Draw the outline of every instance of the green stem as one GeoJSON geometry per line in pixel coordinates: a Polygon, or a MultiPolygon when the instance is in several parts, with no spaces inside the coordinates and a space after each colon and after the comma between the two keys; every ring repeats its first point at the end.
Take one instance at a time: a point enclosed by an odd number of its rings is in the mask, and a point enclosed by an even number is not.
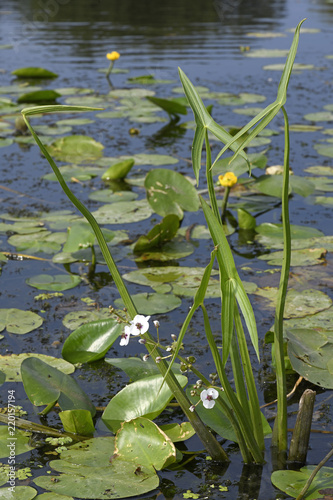
{"type": "Polygon", "coordinates": [[[221,217],[223,223],[225,219],[225,217],[227,206],[228,200],[231,188],[229,187],[225,187],[224,196],[222,201],[221,210],[221,217]]]}
{"type": "Polygon", "coordinates": [[[111,61],[111,62],[108,69],[106,73],[106,77],[110,77],[109,76],[112,71],[114,65],[114,61],[111,61]]]}
{"type": "Polygon", "coordinates": [[[286,379],[284,353],[283,324],[283,320],[289,273],[291,256],[291,240],[289,214],[289,152],[290,148],[289,137],[289,127],[288,116],[283,106],[282,108],[285,127],[284,171],[282,198],[282,212],[283,234],[284,239],[283,260],[275,317],[274,330],[274,339],[276,366],[277,400],[278,400],[277,407],[276,428],[272,438],[272,446],[277,448],[279,453],[285,453],[287,449],[287,402],[286,379]]]}
{"type": "Polygon", "coordinates": [[[212,170],[211,153],[209,141],[208,136],[208,131],[206,130],[205,134],[206,156],[206,176],[209,196],[212,209],[218,221],[222,224],[218,207],[215,191],[212,174],[212,170]]]}
{"type": "Polygon", "coordinates": [[[316,475],[323,466],[333,455],[333,448],[316,467],[311,474],[300,493],[297,497],[296,500],[301,500],[303,499],[305,494],[309,488],[314,479],[316,475]]]}
{"type": "MultiPolygon", "coordinates": [[[[37,143],[53,170],[63,190],[70,200],[88,221],[95,234],[104,258],[112,276],[119,293],[129,314],[133,318],[137,313],[136,308],[109,250],[103,234],[96,220],[90,212],[78,198],[71,192],[57,166],[33,129],[26,115],[41,112],[61,111],[62,106],[48,106],[46,107],[27,108],[21,111],[25,122],[37,143]]],[[[203,444],[214,460],[221,461],[227,461],[228,457],[218,442],[205,426],[197,414],[193,413],[189,410],[191,404],[182,389],[172,371],[169,371],[166,377],[166,381],[171,391],[178,402],[184,413],[188,418],[203,444]]],[[[166,375],[168,369],[168,365],[163,359],[158,365],[162,375],[166,375]]],[[[161,354],[157,348],[151,355],[154,360],[161,354]]],[[[155,348],[148,343],[146,346],[149,353],[155,348]]],[[[144,336],[149,341],[153,340],[148,331],[144,336]]],[[[75,107],[65,107],[66,109],[70,108],[77,111],[82,109],[75,107]]]]}

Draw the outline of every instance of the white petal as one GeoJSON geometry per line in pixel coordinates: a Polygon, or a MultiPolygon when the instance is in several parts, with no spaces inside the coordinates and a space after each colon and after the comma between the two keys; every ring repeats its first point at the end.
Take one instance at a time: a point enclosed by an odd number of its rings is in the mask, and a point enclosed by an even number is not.
{"type": "Polygon", "coordinates": [[[217,399],[219,394],[217,390],[213,388],[209,388],[207,391],[207,395],[212,397],[213,399],[217,399]]]}
{"type": "Polygon", "coordinates": [[[204,402],[205,402],[207,398],[208,392],[207,390],[203,390],[200,395],[201,400],[204,402]]]}
{"type": "Polygon", "coordinates": [[[203,406],[207,409],[212,409],[214,407],[215,403],[215,401],[213,400],[206,400],[204,401],[203,402],[203,406]]]}
{"type": "Polygon", "coordinates": [[[121,337],[120,342],[120,346],[124,346],[128,345],[130,337],[130,335],[126,334],[125,334],[121,337]]]}

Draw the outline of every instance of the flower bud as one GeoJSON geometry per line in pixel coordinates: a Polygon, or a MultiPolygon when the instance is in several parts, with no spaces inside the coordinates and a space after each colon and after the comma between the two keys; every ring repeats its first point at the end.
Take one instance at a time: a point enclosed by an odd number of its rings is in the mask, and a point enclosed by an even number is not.
{"type": "Polygon", "coordinates": [[[146,339],[142,338],[141,337],[138,341],[139,344],[146,344],[146,339]]]}
{"type": "Polygon", "coordinates": [[[158,355],[155,359],[156,364],[157,363],[161,363],[159,362],[163,359],[159,356],[158,355]]]}
{"type": "Polygon", "coordinates": [[[149,354],[147,354],[143,356],[143,361],[147,362],[146,361],[148,360],[149,356],[149,354]]]}
{"type": "Polygon", "coordinates": [[[193,405],[188,409],[192,412],[196,411],[195,410],[195,405],[193,405]]]}
{"type": "Polygon", "coordinates": [[[171,334],[171,339],[175,341],[177,340],[177,336],[175,334],[171,334]]]}
{"type": "Polygon", "coordinates": [[[153,322],[155,327],[158,328],[159,328],[160,324],[158,320],[156,320],[153,322]]]}

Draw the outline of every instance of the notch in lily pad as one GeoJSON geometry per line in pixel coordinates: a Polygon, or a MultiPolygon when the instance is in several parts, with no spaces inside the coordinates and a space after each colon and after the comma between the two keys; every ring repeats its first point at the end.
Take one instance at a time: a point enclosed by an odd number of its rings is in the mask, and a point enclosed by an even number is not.
{"type": "Polygon", "coordinates": [[[102,180],[106,181],[110,181],[124,179],[128,174],[134,165],[136,160],[132,159],[127,159],[129,160],[124,160],[115,164],[110,166],[104,173],[102,176],[102,180]]]}
{"type": "Polygon", "coordinates": [[[44,68],[38,67],[27,67],[23,68],[20,68],[15,70],[11,72],[11,74],[16,76],[19,78],[54,78],[58,77],[58,74],[44,68]]]}

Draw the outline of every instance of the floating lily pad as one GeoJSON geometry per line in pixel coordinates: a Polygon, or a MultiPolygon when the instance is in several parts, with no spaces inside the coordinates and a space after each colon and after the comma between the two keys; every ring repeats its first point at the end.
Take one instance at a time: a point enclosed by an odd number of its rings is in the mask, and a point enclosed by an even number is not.
{"type": "MultiPolygon", "coordinates": [[[[295,63],[293,65],[293,72],[299,72],[303,70],[306,70],[315,69],[315,66],[311,64],[295,63]]],[[[262,68],[265,70],[270,70],[283,71],[284,69],[284,64],[280,63],[282,64],[276,64],[266,65],[262,68]]]]}
{"type": "Polygon", "coordinates": [[[0,499],[3,500],[31,500],[35,498],[36,498],[37,492],[35,489],[29,486],[15,486],[14,490],[9,490],[9,487],[1,488],[0,489],[0,499]]]}
{"type": "MultiPolygon", "coordinates": [[[[263,109],[264,108],[254,107],[248,107],[246,108],[238,108],[233,110],[234,113],[240,114],[248,116],[255,116],[260,113],[263,109]]],[[[252,140],[250,145],[252,145],[253,141],[252,140]]]]}
{"type": "MultiPolygon", "coordinates": [[[[301,468],[300,471],[286,470],[273,471],[271,478],[273,484],[289,496],[298,497],[316,466],[312,465],[310,465],[301,468]]],[[[322,467],[316,474],[312,482],[303,499],[310,500],[324,500],[323,491],[327,488],[333,488],[333,468],[327,467],[322,467]]],[[[329,496],[324,495],[326,500],[330,500],[329,496]]]]}
{"type": "MultiPolygon", "coordinates": [[[[14,443],[14,449],[15,455],[20,455],[29,451],[35,448],[35,446],[31,445],[31,433],[17,429],[12,430],[13,434],[12,440],[14,443]]],[[[10,449],[9,445],[11,436],[9,436],[9,430],[7,425],[0,425],[0,458],[10,457],[10,449]]],[[[8,494],[8,488],[6,488],[7,492],[8,494]]],[[[9,497],[2,497],[7,499],[9,497]]],[[[18,498],[17,496],[13,498],[18,498]]]]}
{"type": "MultiPolygon", "coordinates": [[[[137,357],[130,357],[122,358],[119,357],[115,358],[106,358],[105,361],[110,364],[124,371],[132,381],[134,381],[145,378],[152,375],[160,375],[160,371],[155,361],[150,358],[146,361],[144,361],[137,357]]],[[[175,362],[172,366],[172,371],[179,374],[180,370],[180,364],[175,362]]]]}
{"type": "MultiPolygon", "coordinates": [[[[309,266],[322,264],[324,262],[324,258],[327,252],[326,248],[315,248],[313,249],[301,249],[293,250],[291,256],[291,266],[309,266]]],[[[257,257],[261,260],[265,260],[270,265],[276,266],[277,265],[282,265],[283,253],[282,251],[272,253],[263,255],[257,257]]]]}
{"type": "Polygon", "coordinates": [[[81,280],[80,276],[65,274],[56,275],[52,276],[53,275],[40,274],[26,279],[26,282],[28,285],[38,289],[50,291],[62,291],[74,288],[80,284],[81,280]]]}
{"type": "Polygon", "coordinates": [[[168,155],[158,154],[152,154],[141,153],[130,156],[123,155],[118,158],[123,159],[133,159],[136,165],[152,165],[156,166],[167,165],[172,165],[178,163],[178,159],[168,155]]]}
{"type": "Polygon", "coordinates": [[[74,330],[80,327],[81,325],[99,320],[110,319],[110,312],[109,308],[101,308],[98,310],[74,311],[65,315],[63,321],[63,325],[69,329],[74,330]]]}
{"type": "Polygon", "coordinates": [[[94,212],[93,213],[94,216],[100,224],[121,224],[137,222],[149,218],[153,212],[146,200],[135,201],[137,200],[125,203],[119,202],[104,205],[94,212]]]}
{"type": "Polygon", "coordinates": [[[49,365],[67,374],[73,373],[75,369],[73,365],[62,359],[42,354],[28,353],[22,353],[18,355],[14,354],[4,356],[0,356],[0,368],[6,375],[6,382],[20,382],[22,381],[20,368],[23,360],[24,360],[30,357],[38,358],[40,359],[49,365]]]}
{"type": "MultiPolygon", "coordinates": [[[[230,156],[218,161],[214,166],[212,170],[212,175],[224,175],[226,172],[231,171],[237,176],[239,176],[249,171],[249,168],[247,163],[244,159],[239,156],[230,163],[232,157],[230,156]]],[[[257,167],[262,169],[266,167],[267,163],[267,158],[265,155],[258,153],[260,154],[249,154],[248,159],[250,163],[251,169],[257,168],[257,167]]]]}
{"type": "Polygon", "coordinates": [[[0,309],[0,331],[6,329],[8,333],[25,334],[38,328],[43,324],[43,318],[37,314],[30,311],[24,311],[19,309],[11,308],[9,309],[0,309]]]}
{"type": "Polygon", "coordinates": [[[102,110],[107,104],[105,97],[100,96],[86,95],[82,95],[84,96],[72,97],[67,97],[64,102],[68,105],[77,106],[98,107],[102,110]]]}
{"type": "Polygon", "coordinates": [[[190,422],[184,422],[180,424],[175,423],[160,425],[160,429],[174,442],[179,442],[184,441],[192,437],[192,436],[196,434],[190,422]]]}
{"type": "MultiPolygon", "coordinates": [[[[172,311],[181,305],[181,299],[172,294],[152,293],[138,293],[131,296],[136,308],[140,314],[149,315],[160,314],[172,311]]],[[[122,308],[124,307],[123,299],[116,299],[114,302],[117,307],[122,308]]]]}
{"type": "Polygon", "coordinates": [[[74,498],[104,500],[136,496],[144,494],[158,487],[159,479],[153,467],[149,468],[137,462],[127,461],[116,459],[110,460],[114,453],[114,437],[101,437],[78,443],[65,452],[61,452],[61,460],[54,460],[50,462],[50,466],[61,474],[56,476],[56,482],[52,475],[38,477],[34,481],[36,485],[50,491],[73,496],[74,498]]]}
{"type": "Polygon", "coordinates": [[[59,126],[55,125],[51,126],[45,125],[36,125],[35,127],[34,125],[34,129],[38,134],[39,135],[63,135],[68,133],[71,132],[72,128],[71,126],[65,125],[59,126]]]}
{"type": "Polygon", "coordinates": [[[135,262],[144,262],[152,260],[163,262],[183,258],[188,256],[192,254],[195,249],[192,243],[177,238],[172,241],[165,243],[161,248],[157,248],[145,251],[135,258],[135,262]]]}
{"type": "Polygon", "coordinates": [[[80,163],[97,159],[102,155],[102,151],[104,147],[101,143],[88,136],[82,135],[73,135],[71,136],[67,136],[57,140],[47,147],[47,149],[50,155],[61,161],[66,161],[76,163],[80,163]]]}
{"type": "Polygon", "coordinates": [[[316,149],[317,153],[328,157],[333,158],[333,145],[322,143],[324,144],[315,144],[314,147],[316,149]]]}
{"type": "MultiPolygon", "coordinates": [[[[95,90],[87,88],[71,87],[63,87],[65,88],[60,88],[54,89],[62,95],[71,95],[75,94],[76,95],[93,94],[95,90]]],[[[74,121],[79,120],[77,121],[80,122],[76,124],[83,124],[88,122],[84,121],[88,119],[84,119],[79,118],[77,119],[68,119],[69,121],[74,120],[74,121]],[[82,119],[84,123],[79,123],[81,122],[82,119]]],[[[91,123],[91,120],[89,120],[88,123],[91,123]]],[[[61,120],[64,121],[68,121],[66,120],[61,120]]],[[[75,124],[74,122],[71,124],[75,124]]]]}
{"type": "Polygon", "coordinates": [[[304,119],[311,121],[317,122],[318,121],[333,121],[333,113],[332,113],[325,111],[326,112],[321,112],[309,113],[305,115],[304,114],[304,119]]]}
{"type": "Polygon", "coordinates": [[[307,177],[314,185],[316,190],[319,191],[329,192],[333,192],[333,178],[323,177],[307,177]]]}
{"type": "Polygon", "coordinates": [[[147,175],[145,181],[145,185],[147,192],[147,198],[149,203],[156,213],[162,216],[170,214],[176,214],[181,220],[183,217],[183,210],[192,211],[197,211],[199,207],[199,200],[196,190],[190,182],[183,176],[177,172],[165,169],[156,169],[150,171],[147,175]]]}
{"type": "Polygon", "coordinates": [[[317,175],[332,176],[333,176],[333,167],[327,166],[323,166],[319,165],[317,166],[312,166],[305,169],[303,170],[306,172],[317,175]]]}
{"type": "Polygon", "coordinates": [[[246,33],[246,36],[250,37],[261,38],[274,38],[283,37],[287,36],[283,33],[266,31],[264,32],[250,32],[246,33]]]}
{"type": "MultiPolygon", "coordinates": [[[[252,185],[261,192],[268,195],[273,196],[280,198],[282,197],[283,175],[264,175],[259,177],[252,185]]],[[[308,196],[313,192],[315,188],[311,181],[299,176],[293,175],[290,178],[290,186],[292,191],[304,197],[308,196]]]]}
{"type": "MultiPolygon", "coordinates": [[[[284,316],[286,318],[300,318],[306,316],[315,314],[319,312],[330,308],[332,304],[332,301],[328,295],[318,290],[310,289],[301,291],[290,289],[287,294],[284,316]]],[[[278,288],[266,287],[264,288],[257,288],[254,292],[254,294],[270,300],[270,307],[275,307],[278,293],[278,288]]]]}
{"type": "Polygon", "coordinates": [[[139,88],[132,88],[130,89],[119,89],[111,90],[108,95],[108,96],[113,97],[117,99],[124,97],[139,97],[141,98],[155,95],[155,92],[151,90],[147,89],[139,88]]]}
{"type": "Polygon", "coordinates": [[[95,191],[89,194],[89,199],[105,203],[122,202],[126,202],[135,200],[138,196],[138,194],[130,191],[119,191],[115,192],[110,189],[104,189],[95,191]]]}
{"type": "Polygon", "coordinates": [[[6,147],[11,145],[12,143],[13,145],[14,140],[9,138],[0,138],[0,147],[6,147]]]}
{"type": "Polygon", "coordinates": [[[301,318],[290,319],[290,320],[284,322],[284,327],[286,330],[295,329],[314,329],[320,332],[326,333],[327,332],[333,332],[333,325],[332,321],[333,307],[322,311],[318,313],[301,318]]]}
{"type": "Polygon", "coordinates": [[[165,217],[161,222],[156,225],[149,231],[147,235],[143,235],[139,238],[134,247],[134,252],[138,253],[142,252],[158,247],[160,247],[175,236],[179,227],[179,219],[176,215],[170,214],[165,217]]]}
{"type": "Polygon", "coordinates": [[[326,206],[333,206],[333,197],[321,196],[318,196],[314,197],[314,204],[318,204],[326,206]]]}
{"type": "Polygon", "coordinates": [[[13,48],[13,45],[9,44],[1,44],[0,46],[0,50],[9,49],[13,48]]]}
{"type": "Polygon", "coordinates": [[[20,96],[19,97],[17,101],[19,103],[34,103],[51,102],[55,101],[61,95],[53,90],[37,90],[37,91],[26,93],[20,96]]]}
{"type": "Polygon", "coordinates": [[[54,78],[58,76],[57,74],[46,69],[38,67],[27,67],[23,68],[20,68],[13,71],[10,73],[20,78],[54,78]]]}
{"type": "Polygon", "coordinates": [[[288,54],[288,50],[280,49],[258,49],[256,50],[251,50],[244,53],[245,56],[248,57],[265,58],[269,58],[286,57],[288,54]]]}
{"type": "MultiPolygon", "coordinates": [[[[66,182],[70,182],[68,181],[76,182],[76,180],[85,181],[89,180],[100,175],[102,170],[98,167],[88,166],[82,167],[75,165],[67,165],[59,167],[60,171],[66,182]]],[[[58,181],[58,180],[54,172],[47,173],[42,178],[49,181],[58,181]]]]}
{"type": "Polygon", "coordinates": [[[324,127],[312,125],[296,124],[291,124],[289,128],[290,132],[314,132],[322,129],[324,127]]]}

